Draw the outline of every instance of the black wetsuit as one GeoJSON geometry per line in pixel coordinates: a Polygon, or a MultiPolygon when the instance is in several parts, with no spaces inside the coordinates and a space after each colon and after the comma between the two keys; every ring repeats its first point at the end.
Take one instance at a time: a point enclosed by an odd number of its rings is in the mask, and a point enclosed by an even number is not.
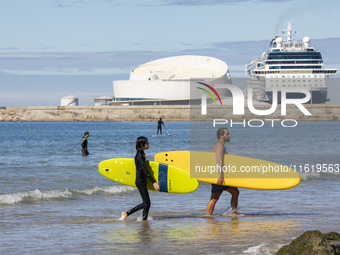
{"type": "Polygon", "coordinates": [[[162,120],[159,120],[158,123],[157,132],[157,136],[159,131],[160,131],[161,136],[162,134],[162,123],[164,127],[164,124],[162,120]]]}
{"type": "Polygon", "coordinates": [[[126,212],[128,216],[135,212],[140,210],[143,209],[143,217],[142,215],[143,220],[147,220],[148,214],[151,204],[148,191],[147,188],[147,182],[145,176],[149,178],[152,183],[156,182],[147,170],[146,168],[145,161],[145,155],[143,151],[138,149],[135,157],[136,173],[136,179],[135,183],[139,191],[142,198],[143,202],[135,207],[126,212]]]}
{"type": "Polygon", "coordinates": [[[81,144],[82,148],[82,154],[83,156],[88,155],[89,155],[89,153],[87,149],[87,138],[83,137],[81,144]]]}

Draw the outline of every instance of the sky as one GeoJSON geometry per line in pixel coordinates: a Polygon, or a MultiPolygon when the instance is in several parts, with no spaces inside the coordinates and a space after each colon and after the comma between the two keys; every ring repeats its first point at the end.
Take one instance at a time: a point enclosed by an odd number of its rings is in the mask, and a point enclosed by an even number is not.
{"type": "MultiPolygon", "coordinates": [[[[73,95],[79,98],[79,105],[93,105],[93,98],[103,96],[113,96],[112,80],[127,80],[132,68],[150,61],[166,57],[182,55],[199,55],[215,57],[222,60],[228,64],[232,79],[245,78],[244,65],[268,50],[270,39],[282,34],[282,30],[287,28],[287,21],[291,21],[296,33],[295,39],[299,41],[306,36],[310,37],[313,46],[321,52],[327,68],[340,68],[340,14],[340,0],[215,0],[211,1],[201,0],[142,0],[138,1],[126,0],[122,1],[110,0],[77,0],[73,1],[59,0],[0,0],[0,106],[59,106],[61,97],[73,95]]],[[[329,86],[328,92],[332,103],[340,103],[340,85],[333,81],[329,86]]]]}

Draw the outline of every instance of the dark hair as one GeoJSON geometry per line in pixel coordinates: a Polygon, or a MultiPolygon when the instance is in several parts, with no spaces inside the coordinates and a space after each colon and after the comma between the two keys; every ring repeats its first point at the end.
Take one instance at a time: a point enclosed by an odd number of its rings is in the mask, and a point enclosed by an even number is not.
{"type": "Polygon", "coordinates": [[[89,132],[85,132],[84,135],[84,136],[89,135],[89,132]]]}
{"type": "Polygon", "coordinates": [[[136,143],[136,148],[137,150],[140,149],[145,146],[145,144],[149,143],[148,142],[148,139],[146,137],[142,136],[141,136],[137,138],[136,143]]]}
{"type": "Polygon", "coordinates": [[[229,130],[227,128],[223,127],[222,127],[218,129],[217,132],[217,138],[219,141],[221,135],[222,136],[223,136],[225,132],[224,130],[229,130]]]}

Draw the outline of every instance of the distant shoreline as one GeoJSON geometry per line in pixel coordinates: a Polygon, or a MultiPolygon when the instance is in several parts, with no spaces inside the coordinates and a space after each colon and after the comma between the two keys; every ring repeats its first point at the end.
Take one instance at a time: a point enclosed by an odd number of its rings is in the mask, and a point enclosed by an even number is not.
{"type": "MultiPolygon", "coordinates": [[[[273,114],[262,116],[255,115],[246,108],[244,115],[232,115],[233,110],[232,106],[208,106],[208,115],[201,115],[201,106],[177,105],[124,106],[70,106],[66,107],[58,106],[15,107],[8,107],[5,109],[0,109],[0,121],[120,121],[156,121],[161,117],[166,121],[198,121],[211,120],[216,115],[217,117],[223,109],[225,119],[239,120],[262,119],[275,119],[279,120],[288,119],[293,119],[299,121],[340,121],[340,104],[320,104],[316,105],[304,105],[306,109],[312,113],[312,116],[305,116],[296,106],[288,105],[286,115],[282,117],[279,105],[273,114]]],[[[261,110],[270,109],[270,104],[268,107],[260,106],[256,106],[256,109],[261,110]]]]}

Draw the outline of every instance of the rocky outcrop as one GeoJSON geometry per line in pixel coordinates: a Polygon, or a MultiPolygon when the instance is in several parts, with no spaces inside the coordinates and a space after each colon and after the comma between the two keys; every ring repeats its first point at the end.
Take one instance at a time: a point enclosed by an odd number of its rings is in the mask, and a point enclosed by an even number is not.
{"type": "Polygon", "coordinates": [[[277,252],[277,255],[340,255],[340,234],[334,233],[336,232],[331,232],[323,235],[320,231],[316,230],[317,231],[308,231],[303,234],[299,237],[291,242],[290,244],[283,247],[277,252]]]}

